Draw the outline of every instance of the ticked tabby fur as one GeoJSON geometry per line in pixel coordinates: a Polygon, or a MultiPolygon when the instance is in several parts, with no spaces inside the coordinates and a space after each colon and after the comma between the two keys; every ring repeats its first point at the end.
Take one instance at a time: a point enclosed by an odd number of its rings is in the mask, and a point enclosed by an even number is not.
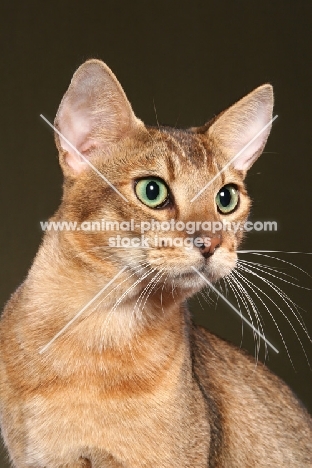
{"type": "MultiPolygon", "coordinates": [[[[140,231],[81,231],[46,231],[42,244],[26,279],[6,305],[0,324],[0,408],[2,435],[14,468],[109,468],[300,467],[312,466],[312,427],[309,415],[282,381],[240,350],[192,323],[185,301],[206,285],[193,266],[212,283],[229,274],[236,267],[236,251],[242,239],[242,231],[223,230],[218,238],[212,233],[195,232],[193,246],[169,246],[165,243],[149,247],[121,248],[109,245],[110,236],[139,237],[140,231]],[[107,284],[125,267],[123,271],[71,326],[44,351],[39,351],[107,284]],[[209,235],[213,245],[195,244],[195,239],[209,235]]],[[[89,60],[77,70],[58,110],[54,125],[65,138],[55,135],[64,177],[64,192],[61,204],[53,219],[79,222],[107,219],[120,222],[131,219],[138,221],[226,221],[244,222],[248,217],[250,202],[244,184],[247,171],[261,153],[268,137],[270,126],[227,167],[193,203],[189,202],[272,118],[273,94],[270,84],[259,87],[202,127],[181,130],[165,127],[146,127],[135,115],[119,83],[109,68],[99,60],[89,60]],[[165,190],[165,199],[157,206],[150,207],[138,192],[138,183],[147,179],[153,180],[157,190],[165,190]],[[225,185],[234,188],[239,197],[236,206],[227,213],[219,212],[215,197],[225,185]],[[101,179],[100,172],[113,186],[101,179]],[[80,157],[71,144],[85,157],[80,157]]],[[[168,238],[189,236],[186,232],[166,231],[161,234],[168,238]]],[[[150,229],[144,235],[151,242],[157,233],[150,229]]]]}

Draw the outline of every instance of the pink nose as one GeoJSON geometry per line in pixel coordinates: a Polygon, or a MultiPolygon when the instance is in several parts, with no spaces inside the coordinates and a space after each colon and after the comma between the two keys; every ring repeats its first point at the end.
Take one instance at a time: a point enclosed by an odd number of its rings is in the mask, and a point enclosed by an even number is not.
{"type": "Polygon", "coordinates": [[[206,245],[204,244],[200,247],[200,251],[204,258],[207,258],[214,254],[215,250],[219,247],[221,243],[221,239],[218,237],[214,237],[210,239],[210,245],[206,245]]]}

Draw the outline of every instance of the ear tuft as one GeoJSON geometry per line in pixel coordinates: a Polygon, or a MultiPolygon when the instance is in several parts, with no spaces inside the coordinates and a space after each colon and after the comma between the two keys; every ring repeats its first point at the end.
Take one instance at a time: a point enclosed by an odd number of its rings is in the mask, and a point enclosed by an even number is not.
{"type": "MultiPolygon", "coordinates": [[[[121,86],[115,76],[106,64],[98,60],[89,60],[80,66],[73,76],[69,87],[60,104],[55,120],[55,126],[64,137],[84,156],[89,157],[95,148],[101,148],[105,152],[114,143],[128,135],[142,123],[135,117],[130,104],[121,86]]],[[[80,173],[87,165],[77,153],[63,138],[56,135],[57,144],[61,152],[66,152],[65,160],[74,172],[80,173]]]]}
{"type": "Polygon", "coordinates": [[[273,95],[273,89],[270,84],[266,84],[257,88],[228,109],[219,116],[207,130],[207,136],[218,146],[219,146],[229,161],[239,154],[233,161],[233,167],[238,170],[247,171],[259,156],[263,150],[271,129],[271,124],[267,124],[272,120],[273,104],[274,100],[273,95]],[[259,133],[257,138],[254,137],[259,133]],[[249,144],[254,139],[250,146],[249,144]],[[268,126],[263,130],[266,125],[268,126]]]}

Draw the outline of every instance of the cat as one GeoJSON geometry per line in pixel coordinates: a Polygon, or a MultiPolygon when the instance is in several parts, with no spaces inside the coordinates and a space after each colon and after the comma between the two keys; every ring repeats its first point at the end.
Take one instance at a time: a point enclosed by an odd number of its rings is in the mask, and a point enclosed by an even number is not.
{"type": "Polygon", "coordinates": [[[262,85],[201,127],[179,130],[174,128],[145,126],[135,115],[121,86],[112,72],[103,62],[94,59],[86,62],[77,70],[61,103],[55,119],[55,139],[64,176],[63,200],[52,220],[83,223],[103,219],[117,222],[115,231],[79,229],[47,231],[27,278],[7,303],[0,322],[0,418],[3,438],[13,466],[17,468],[110,468],[297,467],[312,467],[312,425],[310,416],[286,385],[261,364],[255,367],[254,360],[241,350],[192,323],[185,300],[206,286],[204,278],[213,283],[231,273],[237,262],[237,250],[244,234],[242,230],[202,231],[199,223],[227,221],[245,223],[251,204],[244,183],[246,173],[262,152],[270,131],[274,93],[270,84],[262,85]],[[141,239],[140,224],[152,221],[159,222],[195,222],[200,228],[191,235],[184,231],[145,229],[144,246],[119,247],[111,241],[116,238],[141,239]],[[168,241],[191,238],[191,243],[176,246],[168,241]],[[120,224],[133,219],[133,229],[125,229],[120,224]]]}

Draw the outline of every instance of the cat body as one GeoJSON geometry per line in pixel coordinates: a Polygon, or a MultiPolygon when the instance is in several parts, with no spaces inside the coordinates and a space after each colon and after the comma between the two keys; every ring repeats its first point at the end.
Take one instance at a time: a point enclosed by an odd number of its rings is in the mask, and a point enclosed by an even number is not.
{"type": "MultiPolygon", "coordinates": [[[[229,467],[276,466],[303,467],[312,465],[312,426],[310,417],[285,384],[243,352],[192,323],[184,301],[206,285],[199,272],[213,283],[231,273],[236,264],[236,251],[244,232],[230,230],[217,234],[198,230],[192,234],[193,244],[186,247],[165,244],[178,233],[162,229],[162,241],[155,244],[156,230],[146,229],[144,234],[147,245],[132,248],[111,246],[112,234],[140,239],[139,223],[176,221],[197,223],[226,221],[245,222],[251,205],[244,184],[244,178],[249,167],[261,153],[269,133],[270,126],[230,165],[232,158],[271,120],[273,99],[271,87],[267,85],[258,88],[205,126],[184,131],[162,127],[146,127],[134,114],[121,86],[105,64],[92,59],[78,69],[61,104],[55,121],[57,145],[65,178],[63,200],[53,219],[79,222],[106,219],[122,222],[134,218],[134,230],[126,232],[119,227],[116,231],[47,231],[26,280],[8,302],[0,321],[0,418],[3,437],[14,466],[18,468],[50,468],[229,467]],[[226,212],[224,197],[237,204],[226,212]],[[211,179],[211,184],[195,201],[191,201],[211,179]],[[207,236],[211,241],[208,245],[203,240],[207,236]],[[78,311],[84,311],[72,322],[78,311]]],[[[184,232],[178,232],[182,240],[190,236],[184,232]]]]}

